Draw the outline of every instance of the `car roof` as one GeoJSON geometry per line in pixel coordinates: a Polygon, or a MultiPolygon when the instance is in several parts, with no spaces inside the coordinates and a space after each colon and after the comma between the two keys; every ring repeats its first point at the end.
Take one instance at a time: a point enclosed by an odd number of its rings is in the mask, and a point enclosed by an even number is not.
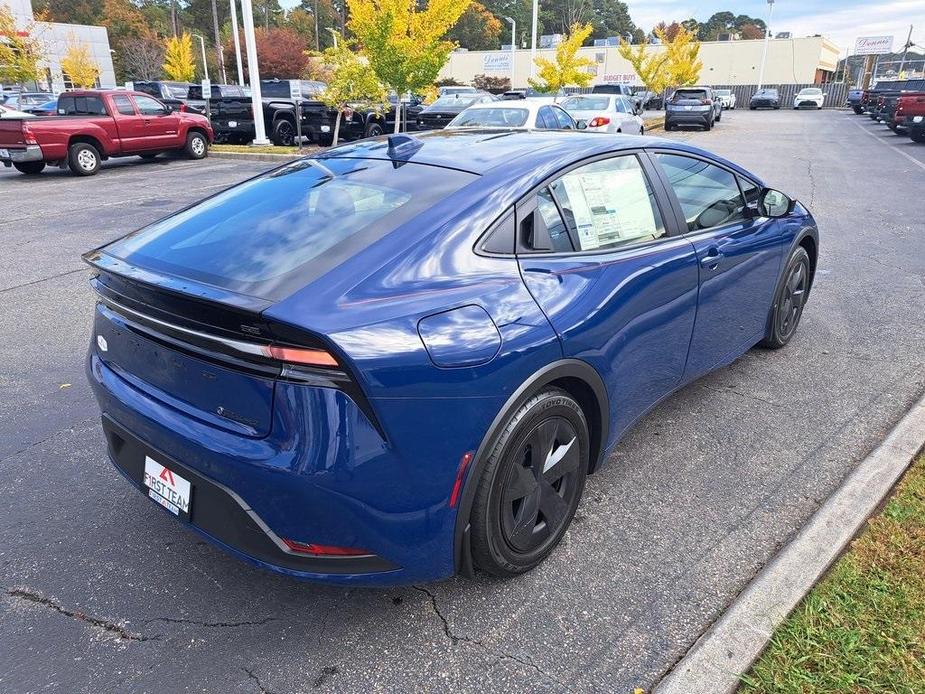
{"type": "Polygon", "coordinates": [[[643,147],[658,147],[705,155],[753,178],[752,174],[713,154],[678,141],[644,136],[614,135],[576,131],[538,130],[460,129],[426,131],[412,135],[384,136],[355,142],[333,148],[313,157],[318,160],[341,157],[376,159],[415,163],[465,171],[482,175],[502,167],[511,178],[549,165],[555,167],[596,155],[643,147]],[[397,143],[393,150],[388,147],[391,138],[397,143]]]}

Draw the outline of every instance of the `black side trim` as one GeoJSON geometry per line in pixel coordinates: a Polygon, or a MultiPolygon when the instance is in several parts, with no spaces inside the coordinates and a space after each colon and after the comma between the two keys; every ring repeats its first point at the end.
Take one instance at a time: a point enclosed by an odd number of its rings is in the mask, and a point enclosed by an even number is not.
{"type": "Polygon", "coordinates": [[[598,427],[601,435],[592,438],[592,447],[589,473],[598,468],[609,434],[610,418],[610,405],[605,385],[597,371],[586,362],[575,359],[562,359],[551,363],[536,372],[519,386],[496,415],[481,442],[469,469],[459,501],[454,533],[454,553],[456,572],[470,575],[472,571],[472,560],[468,548],[469,517],[479,480],[489,455],[510,417],[533,395],[549,383],[565,378],[577,379],[589,387],[594,394],[599,414],[598,427]]]}
{"type": "Polygon", "coordinates": [[[243,500],[227,488],[147,445],[104,414],[102,424],[112,462],[138,489],[147,494],[143,481],[145,457],[149,456],[169,467],[189,481],[192,486],[192,494],[190,523],[220,541],[253,558],[275,566],[306,572],[336,574],[371,573],[396,570],[399,566],[376,555],[349,557],[321,557],[303,556],[286,551],[280,547],[281,541],[243,500]]]}

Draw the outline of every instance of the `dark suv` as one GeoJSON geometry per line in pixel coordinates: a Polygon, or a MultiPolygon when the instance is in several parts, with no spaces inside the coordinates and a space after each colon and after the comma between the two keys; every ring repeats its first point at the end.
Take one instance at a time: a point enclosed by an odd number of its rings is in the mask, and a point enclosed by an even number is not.
{"type": "Polygon", "coordinates": [[[716,122],[720,122],[722,115],[722,105],[720,100],[716,98],[711,87],[685,87],[677,89],[666,104],[665,119],[665,130],[670,131],[681,125],[698,125],[709,131],[716,122]]]}

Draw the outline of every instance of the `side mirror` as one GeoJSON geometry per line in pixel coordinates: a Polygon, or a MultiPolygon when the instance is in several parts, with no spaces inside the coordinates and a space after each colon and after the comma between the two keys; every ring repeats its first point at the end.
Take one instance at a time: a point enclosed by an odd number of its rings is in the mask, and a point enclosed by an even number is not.
{"type": "Polygon", "coordinates": [[[587,121],[584,119],[580,119],[576,121],[576,129],[579,130],[583,130],[587,129],[588,125],[587,121]]]}
{"type": "Polygon", "coordinates": [[[759,196],[758,208],[765,216],[773,218],[779,218],[788,215],[793,209],[795,201],[783,193],[774,189],[764,189],[759,196]]]}

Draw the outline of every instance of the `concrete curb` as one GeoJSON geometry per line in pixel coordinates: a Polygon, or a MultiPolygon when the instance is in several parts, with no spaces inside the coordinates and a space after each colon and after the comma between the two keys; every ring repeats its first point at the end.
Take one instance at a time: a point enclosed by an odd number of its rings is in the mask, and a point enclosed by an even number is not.
{"type": "Polygon", "coordinates": [[[282,164],[299,158],[310,152],[299,154],[240,153],[236,152],[218,152],[210,150],[209,155],[210,158],[226,159],[248,161],[272,162],[282,164]]]}
{"type": "Polygon", "coordinates": [[[715,623],[655,687],[654,694],[716,694],[735,691],[740,682],[740,675],[747,671],[765,648],[776,628],[797,605],[838,557],[890,491],[925,443],[925,396],[923,396],[897,424],[884,441],[858,465],[797,534],[750,583],[715,623]]]}

